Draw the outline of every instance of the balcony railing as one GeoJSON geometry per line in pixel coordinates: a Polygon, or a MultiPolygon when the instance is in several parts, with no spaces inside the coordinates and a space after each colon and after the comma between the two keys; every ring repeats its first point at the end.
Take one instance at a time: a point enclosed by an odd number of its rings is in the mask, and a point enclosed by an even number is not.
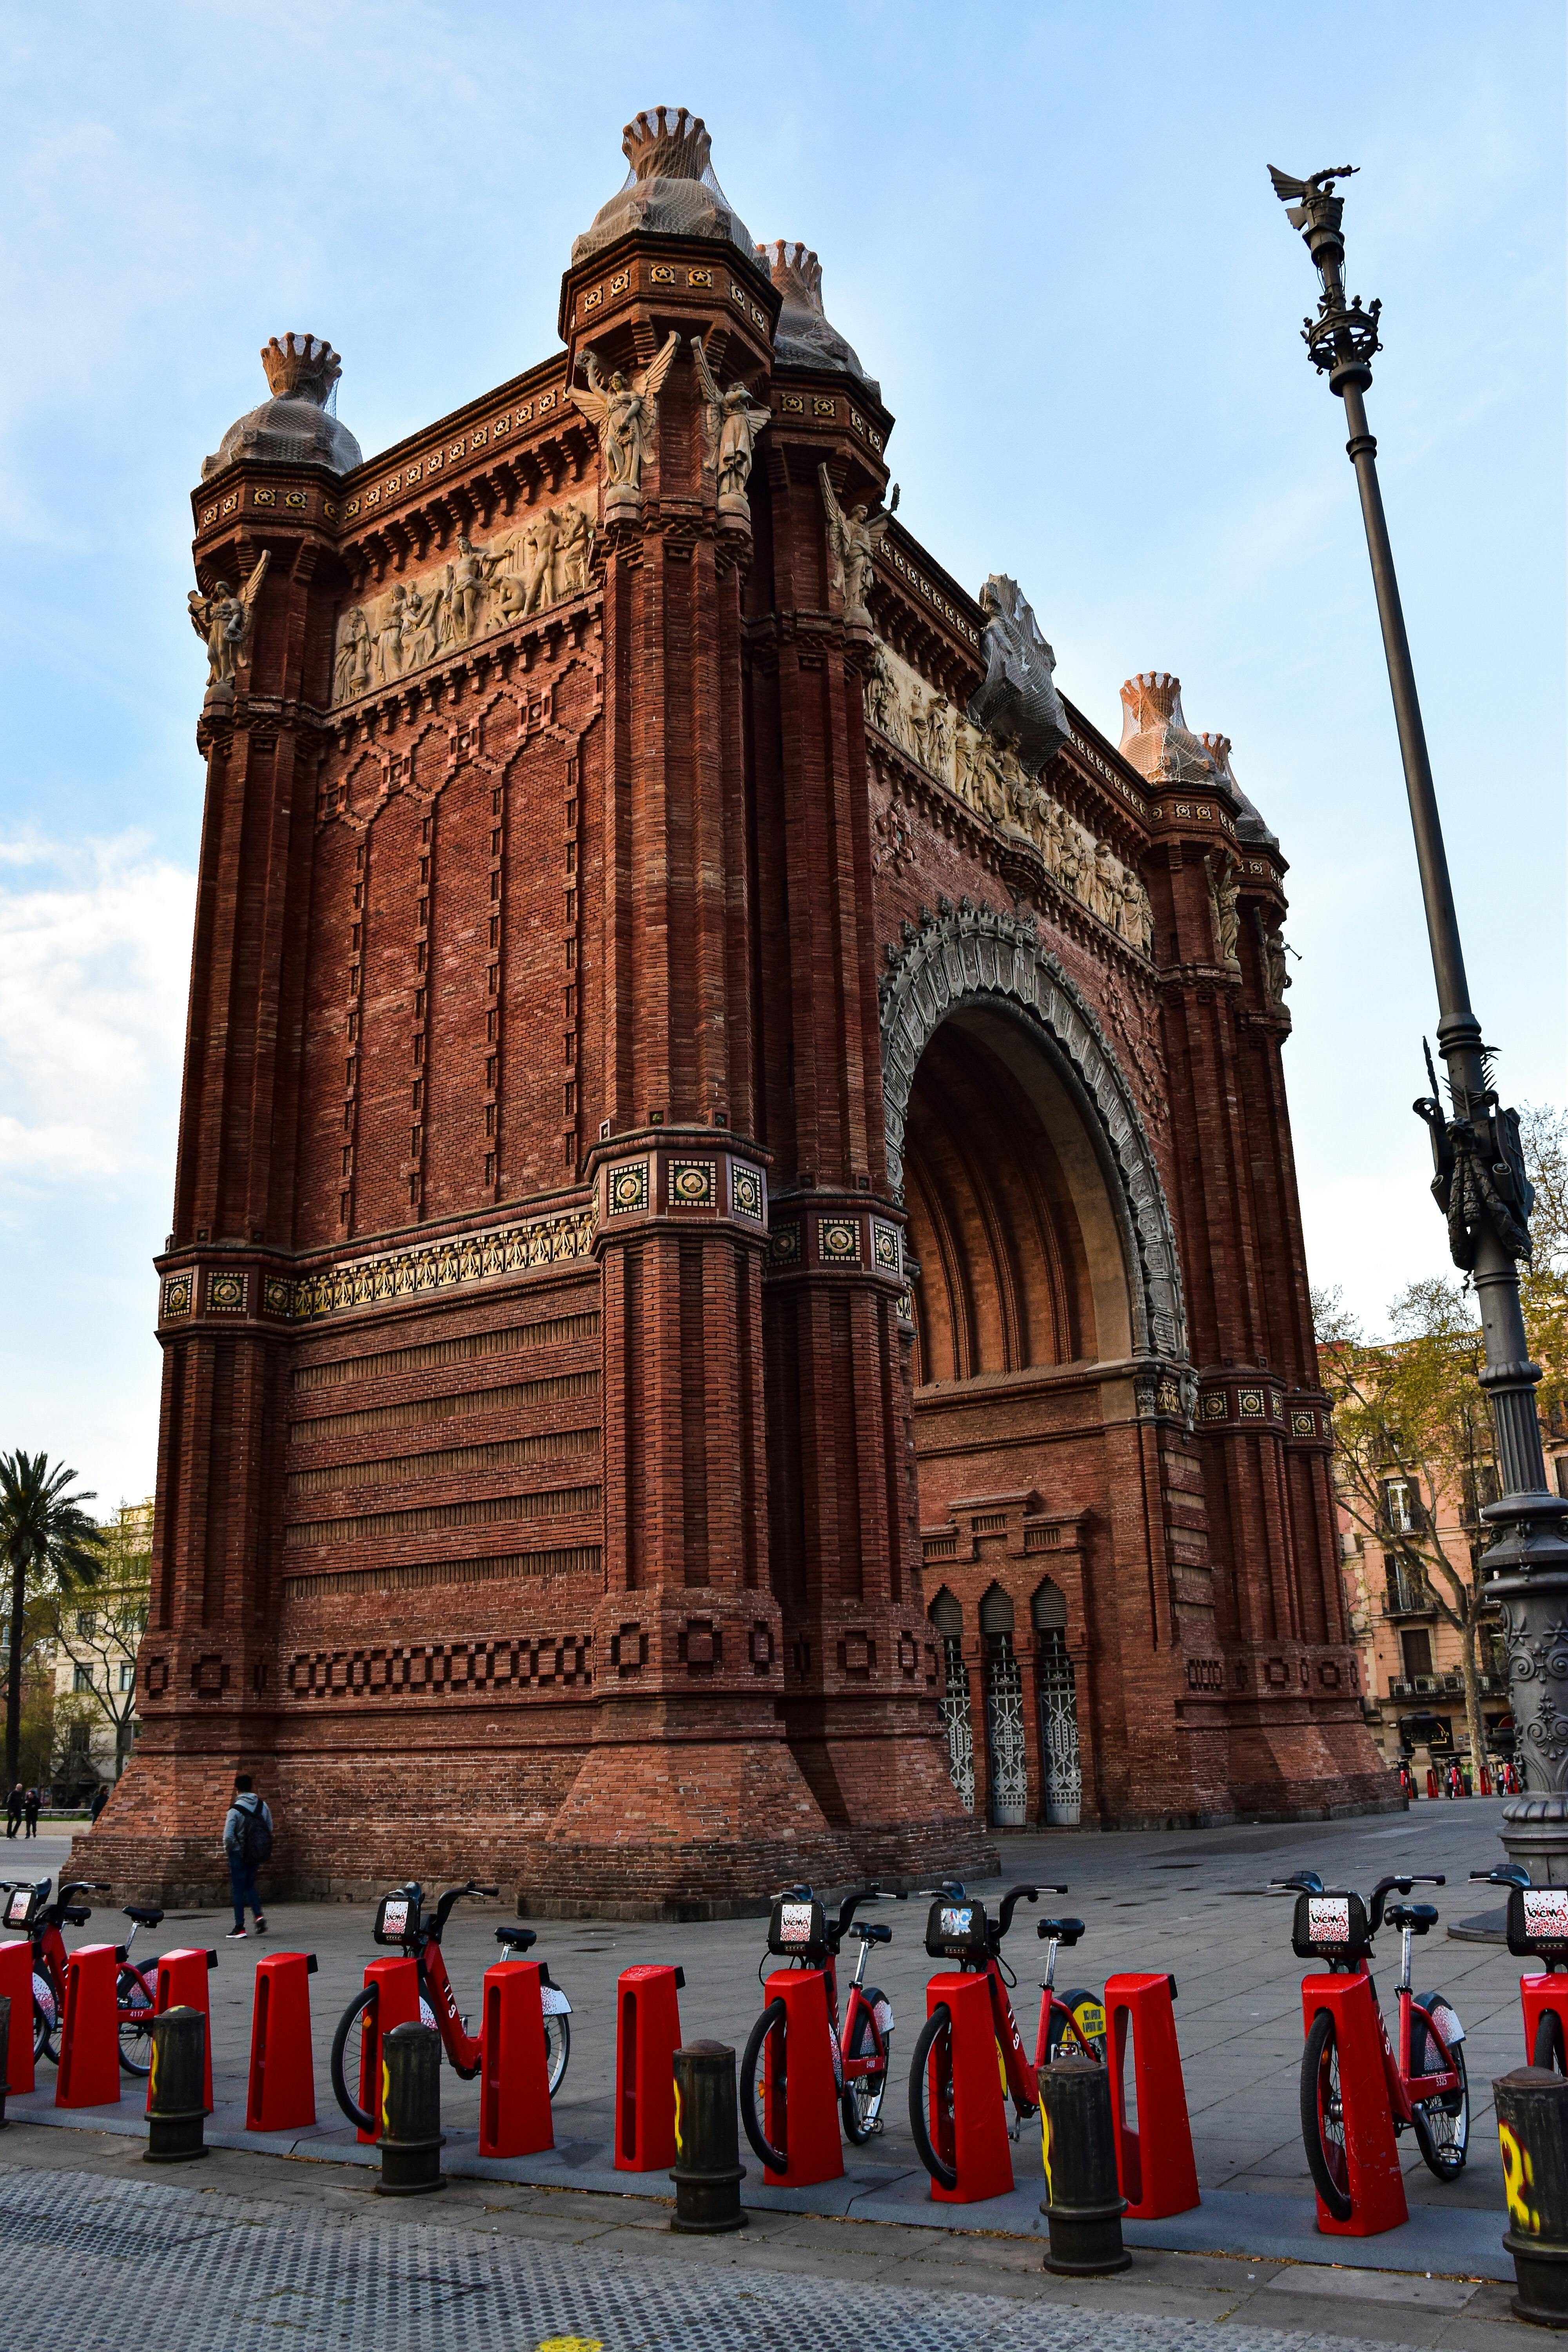
{"type": "MultiPolygon", "coordinates": [[[[1462,1674],[1453,1672],[1410,1677],[1390,1677],[1387,1693],[1391,1699],[1443,1698],[1463,1697],[1464,1685],[1462,1674]]],[[[1483,1697],[1507,1696],[1507,1676],[1482,1672],[1477,1675],[1478,1694],[1483,1697]]]]}
{"type": "Polygon", "coordinates": [[[1436,1616],[1436,1600],[1429,1588],[1411,1580],[1401,1580],[1389,1586],[1383,1601],[1383,1615],[1388,1619],[1436,1616]]]}

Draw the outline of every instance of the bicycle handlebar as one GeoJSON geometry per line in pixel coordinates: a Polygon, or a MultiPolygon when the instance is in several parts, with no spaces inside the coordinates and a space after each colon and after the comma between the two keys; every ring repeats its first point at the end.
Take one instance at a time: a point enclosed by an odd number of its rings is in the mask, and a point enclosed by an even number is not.
{"type": "MultiPolygon", "coordinates": [[[[1009,1932],[1015,1909],[1019,1900],[1027,1900],[1032,1904],[1037,1900],[1038,1889],[1033,1885],[1020,1885],[1009,1890],[1001,1899],[995,1934],[998,1941],[1009,1932]]],[[[1053,1889],[1052,1892],[1064,1892],[1066,1889],[1053,1889]]]]}
{"type": "Polygon", "coordinates": [[[493,1886],[482,1886],[470,1880],[464,1885],[449,1888],[440,1897],[434,1920],[429,1927],[427,1932],[431,1939],[439,1942],[443,1929],[457,1901],[468,1895],[496,1896],[500,1888],[493,1886]]]}
{"type": "Polygon", "coordinates": [[[837,1927],[828,1931],[828,1941],[833,1951],[837,1953],[846,1934],[848,1930],[857,1907],[862,1903],[879,1898],[881,1890],[875,1883],[847,1895],[842,1901],[837,1927]]]}
{"type": "Polygon", "coordinates": [[[1531,1882],[1528,1867],[1520,1864],[1506,1864],[1489,1870],[1479,1871],[1473,1870],[1468,1874],[1470,1880],[1510,1886],[1531,1887],[1531,1882]]]}

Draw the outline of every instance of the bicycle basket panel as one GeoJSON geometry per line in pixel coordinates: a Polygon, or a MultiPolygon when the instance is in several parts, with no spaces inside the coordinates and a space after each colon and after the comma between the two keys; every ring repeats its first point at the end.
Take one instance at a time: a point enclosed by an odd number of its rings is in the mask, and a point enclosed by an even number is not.
{"type": "Polygon", "coordinates": [[[983,1965],[988,1948],[987,1922],[984,1906],[977,1903],[948,1903],[940,1901],[933,1905],[928,1918],[925,1948],[929,1956],[964,1961],[974,1967],[983,1965]]]}
{"type": "Polygon", "coordinates": [[[826,1933],[823,1906],[817,1901],[778,1898],[772,1905],[767,1948],[773,1957],[802,1959],[819,1966],[826,1952],[826,1933]]]}
{"type": "Polygon", "coordinates": [[[378,1907],[374,1931],[374,1940],[379,1944],[401,1946],[417,1933],[419,1919],[419,1906],[413,1898],[400,1892],[382,1898],[378,1907]]]}
{"type": "Polygon", "coordinates": [[[1510,1891],[1507,1910],[1508,1949],[1516,1957],[1537,1956],[1555,1959],[1568,1959],[1568,1888],[1514,1888],[1510,1891]]]}
{"type": "Polygon", "coordinates": [[[43,1890],[42,1886],[19,1885],[12,1887],[7,1895],[4,1923],[6,1927],[20,1932],[27,1932],[32,1927],[36,1911],[43,1890]]]}
{"type": "Polygon", "coordinates": [[[1352,1964],[1364,1956],[1369,1943],[1365,1908],[1358,1895],[1342,1890],[1330,1890],[1321,1895],[1300,1894],[1293,1918],[1292,1947],[1298,1958],[1352,1964]]]}

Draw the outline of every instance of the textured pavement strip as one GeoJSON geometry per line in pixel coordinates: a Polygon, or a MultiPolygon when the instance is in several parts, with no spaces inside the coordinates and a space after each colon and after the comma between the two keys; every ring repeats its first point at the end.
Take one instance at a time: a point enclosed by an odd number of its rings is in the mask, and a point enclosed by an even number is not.
{"type": "MultiPolygon", "coordinates": [[[[1213,2321],[1068,2306],[937,2287],[905,2288],[756,2268],[731,2269],[525,2242],[401,2219],[366,2227],[353,2217],[303,2218],[283,2204],[162,2182],[110,2180],[88,2173],[37,2173],[0,2165],[0,2252],[5,2340],[27,2352],[94,2352],[132,2337],[153,2352],[254,2352],[289,2339],[319,2352],[400,2352],[419,2343],[473,2352],[577,2337],[617,2352],[725,2352],[741,2341],[796,2344],[866,2336],[883,2352],[1207,2352],[1213,2321]]],[[[1351,2350],[1362,2338],[1231,2323],[1225,2340],[1238,2352],[1351,2350]]],[[[1453,2310],[1452,2295],[1427,2307],[1453,2310]]]]}

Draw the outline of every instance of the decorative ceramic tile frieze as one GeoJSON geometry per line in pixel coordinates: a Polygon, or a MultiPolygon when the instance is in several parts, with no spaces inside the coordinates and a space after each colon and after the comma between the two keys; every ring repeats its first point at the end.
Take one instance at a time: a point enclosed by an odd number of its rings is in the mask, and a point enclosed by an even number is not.
{"type": "Polygon", "coordinates": [[[858,1219],[825,1217],[817,1220],[818,1252],[823,1262],[833,1264],[857,1264],[860,1258],[860,1232],[858,1219]]]}
{"type": "Polygon", "coordinates": [[[1264,1412],[1264,1403],[1262,1392],[1255,1390],[1243,1390],[1239,1396],[1239,1410],[1242,1416],[1249,1418],[1262,1418],[1264,1412]]]}
{"type": "Polygon", "coordinates": [[[670,1164],[668,1192],[670,1205],[675,1208],[711,1208],[717,1205],[717,1169],[714,1160],[673,1160],[670,1164]]]}
{"type": "Polygon", "coordinates": [[[610,1171],[607,1187],[609,1214],[613,1216],[647,1213],[649,1200],[648,1162],[644,1160],[620,1165],[610,1171]]]}
{"type": "Polygon", "coordinates": [[[592,1208],[535,1217],[510,1226],[336,1265],[307,1277],[295,1286],[291,1313],[294,1320],[314,1320],[329,1315],[591,1255],[595,1220],[592,1208]]]}
{"type": "Polygon", "coordinates": [[[874,1219],[871,1225],[873,1260],[879,1269],[896,1275],[902,1272],[899,1228],[874,1219]]]}
{"type": "Polygon", "coordinates": [[[206,1278],[205,1308],[208,1313],[244,1314],[247,1303],[247,1277],[245,1274],[212,1270],[206,1278]]]}
{"type": "Polygon", "coordinates": [[[194,1295],[194,1278],[188,1271],[167,1276],[163,1282],[162,1312],[164,1319],[172,1320],[187,1317],[191,1313],[194,1295]]]}
{"type": "Polygon", "coordinates": [[[795,1265],[802,1262],[802,1234],[799,1223],[787,1223],[773,1228],[770,1237],[770,1258],[775,1265],[795,1265]]]}
{"type": "Polygon", "coordinates": [[[763,1180],[759,1171],[733,1160],[731,1164],[731,1202],[732,1214],[758,1222],[763,1220],[764,1213],[764,1196],[763,1180]]]}
{"type": "Polygon", "coordinates": [[[1226,1398],[1223,1392],[1211,1391],[1205,1394],[1203,1401],[1203,1414],[1205,1419],[1215,1420],[1225,1419],[1226,1412],[1226,1398]]]}

